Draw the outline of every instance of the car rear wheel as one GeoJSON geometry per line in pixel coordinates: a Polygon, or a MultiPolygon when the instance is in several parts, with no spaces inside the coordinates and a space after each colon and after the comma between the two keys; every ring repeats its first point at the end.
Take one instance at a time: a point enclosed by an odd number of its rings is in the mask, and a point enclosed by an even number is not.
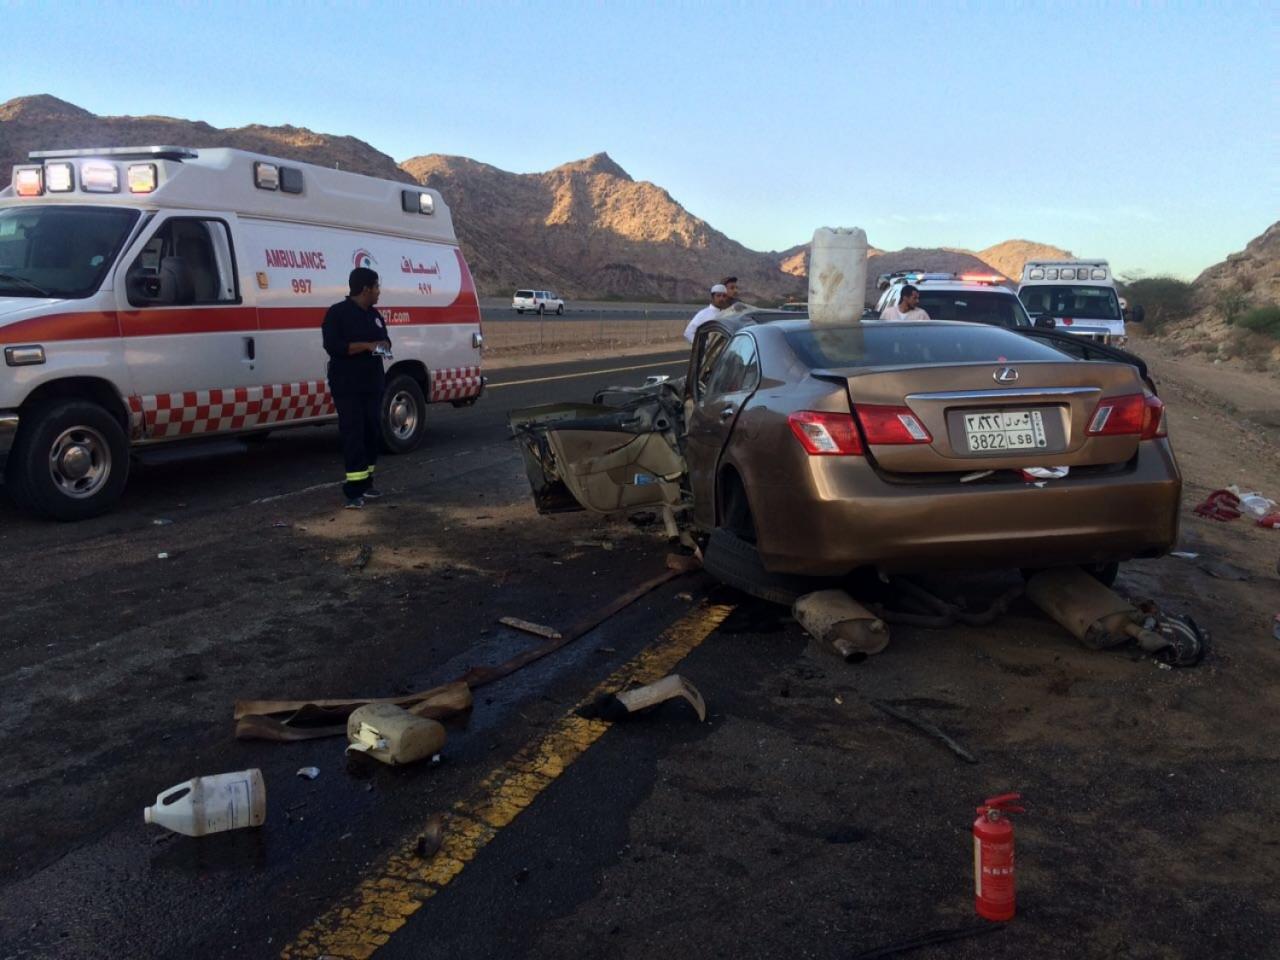
{"type": "Polygon", "coordinates": [[[389,379],[384,390],[381,417],[382,446],[388,453],[399,454],[411,452],[421,444],[425,428],[426,400],[419,382],[407,374],[397,374],[389,379]]]}
{"type": "Polygon", "coordinates": [[[716,579],[725,584],[757,598],[774,603],[790,606],[801,596],[819,588],[811,578],[770,573],[763,567],[756,546],[724,528],[717,528],[712,532],[704,552],[704,569],[716,579]]]}
{"type": "Polygon", "coordinates": [[[107,511],[122,494],[129,472],[129,446],[123,427],[109,412],[92,402],[74,400],[46,403],[25,416],[6,468],[6,484],[19,506],[58,520],[71,521],[91,518],[107,511]]]}
{"type": "Polygon", "coordinates": [[[564,313],[564,307],[562,303],[557,307],[556,314],[561,317],[564,313]]]}

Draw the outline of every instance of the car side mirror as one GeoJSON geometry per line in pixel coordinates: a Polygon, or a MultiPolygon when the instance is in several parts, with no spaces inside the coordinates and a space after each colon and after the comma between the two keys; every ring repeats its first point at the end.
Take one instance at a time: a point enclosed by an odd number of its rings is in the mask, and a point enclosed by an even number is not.
{"type": "Polygon", "coordinates": [[[1145,318],[1145,308],[1141,305],[1136,305],[1131,308],[1131,322],[1140,323],[1144,322],[1145,318]]]}

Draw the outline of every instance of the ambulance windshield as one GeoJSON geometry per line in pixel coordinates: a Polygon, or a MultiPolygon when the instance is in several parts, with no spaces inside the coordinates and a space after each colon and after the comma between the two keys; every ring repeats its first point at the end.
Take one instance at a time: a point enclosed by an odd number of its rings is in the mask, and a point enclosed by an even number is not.
{"type": "Polygon", "coordinates": [[[1115,291],[1109,287],[1078,285],[1041,285],[1023,286],[1018,295],[1028,312],[1034,315],[1046,315],[1058,318],[1081,318],[1111,320],[1120,319],[1121,315],[1115,291]]]}
{"type": "Polygon", "coordinates": [[[97,290],[140,214],[137,210],[118,207],[109,208],[68,205],[47,206],[16,206],[0,209],[0,296],[75,298],[85,297],[97,290]]]}

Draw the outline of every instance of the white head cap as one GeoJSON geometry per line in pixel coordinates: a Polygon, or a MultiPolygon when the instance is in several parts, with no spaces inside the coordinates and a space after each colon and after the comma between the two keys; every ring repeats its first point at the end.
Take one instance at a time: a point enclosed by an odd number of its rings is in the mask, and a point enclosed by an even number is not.
{"type": "Polygon", "coordinates": [[[723,284],[717,283],[711,287],[710,292],[712,294],[728,294],[727,287],[723,284]]]}

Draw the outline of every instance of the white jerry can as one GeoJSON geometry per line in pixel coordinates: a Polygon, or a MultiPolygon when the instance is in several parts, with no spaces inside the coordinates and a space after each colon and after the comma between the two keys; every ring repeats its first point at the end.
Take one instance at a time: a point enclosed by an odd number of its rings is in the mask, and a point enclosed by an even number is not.
{"type": "Polygon", "coordinates": [[[865,290],[868,246],[865,231],[859,228],[819,228],[814,233],[810,252],[808,308],[811,321],[817,324],[859,322],[865,306],[865,290]]]}
{"type": "Polygon", "coordinates": [[[247,827],[258,827],[265,821],[266,806],[265,785],[260,769],[256,769],[199,777],[176,785],[160,793],[154,805],[144,809],[144,822],[158,824],[176,832],[190,836],[199,836],[247,827]]]}

